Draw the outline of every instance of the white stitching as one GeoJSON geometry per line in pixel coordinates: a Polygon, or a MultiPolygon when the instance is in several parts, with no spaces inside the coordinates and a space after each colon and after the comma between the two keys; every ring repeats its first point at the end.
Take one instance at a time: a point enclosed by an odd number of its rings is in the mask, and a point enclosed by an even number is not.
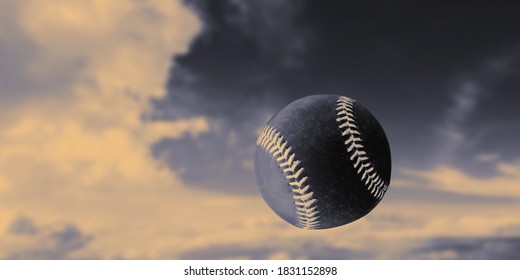
{"type": "Polygon", "coordinates": [[[285,178],[289,180],[289,185],[293,194],[294,203],[296,207],[296,213],[299,226],[306,229],[316,229],[319,225],[319,212],[316,208],[317,200],[313,196],[313,192],[310,192],[311,186],[306,184],[307,180],[303,167],[298,168],[300,161],[295,160],[295,155],[287,144],[282,135],[271,126],[267,125],[264,128],[256,144],[264,149],[275,158],[285,175],[285,178]]]}
{"type": "Polygon", "coordinates": [[[361,180],[374,197],[381,199],[386,191],[388,187],[387,183],[381,178],[370,161],[365,152],[362,139],[360,137],[361,134],[358,129],[355,118],[353,108],[355,100],[342,96],[337,99],[337,121],[339,124],[339,128],[343,130],[341,134],[348,137],[345,143],[348,152],[351,153],[350,160],[354,162],[353,166],[361,176],[361,180]]]}

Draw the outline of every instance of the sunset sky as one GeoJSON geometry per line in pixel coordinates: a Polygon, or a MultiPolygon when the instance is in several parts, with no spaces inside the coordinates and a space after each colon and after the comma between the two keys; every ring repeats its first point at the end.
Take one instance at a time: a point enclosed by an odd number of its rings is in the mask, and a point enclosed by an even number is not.
{"type": "Polygon", "coordinates": [[[116,1],[94,0],[18,1],[0,0],[0,259],[490,259],[520,259],[520,16],[520,4],[512,1],[373,1],[203,0],[181,1],[170,0],[116,1]],[[357,222],[333,229],[313,231],[294,228],[275,215],[260,196],[255,180],[253,163],[256,138],[268,118],[292,101],[308,95],[328,93],[352,97],[371,110],[386,131],[392,152],[392,180],[386,196],[372,212],[357,222]]]}

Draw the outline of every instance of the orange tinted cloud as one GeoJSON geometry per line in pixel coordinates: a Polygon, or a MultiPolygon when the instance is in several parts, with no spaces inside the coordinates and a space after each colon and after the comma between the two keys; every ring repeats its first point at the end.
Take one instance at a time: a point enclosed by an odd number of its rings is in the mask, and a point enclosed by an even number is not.
{"type": "MultiPolygon", "coordinates": [[[[520,197],[520,165],[509,163],[498,163],[496,166],[497,174],[493,176],[481,178],[475,177],[455,168],[447,166],[440,166],[432,170],[404,170],[403,173],[405,175],[416,184],[422,183],[432,188],[450,192],[468,194],[490,196],[520,197]],[[420,181],[413,181],[418,179],[420,181]]],[[[406,182],[401,181],[402,184],[406,184],[406,182]]]]}
{"type": "MultiPolygon", "coordinates": [[[[180,189],[183,185],[174,171],[168,169],[150,154],[150,145],[162,138],[196,137],[211,130],[210,123],[203,115],[171,122],[144,121],[140,116],[148,110],[149,98],[165,95],[164,87],[172,55],[184,52],[200,27],[197,17],[177,1],[116,2],[98,1],[56,1],[51,4],[28,0],[16,4],[0,3],[14,17],[6,19],[13,21],[0,27],[2,37],[24,36],[28,48],[36,48],[31,60],[14,61],[23,72],[22,77],[56,84],[51,92],[36,88],[22,104],[2,111],[2,118],[5,122],[0,137],[0,184],[2,213],[6,213],[1,222],[0,239],[5,246],[2,257],[9,257],[9,252],[30,252],[30,248],[43,243],[30,236],[23,238],[11,235],[7,230],[21,213],[41,224],[74,225],[95,235],[108,232],[117,236],[125,229],[123,225],[152,205],[158,204],[145,199],[157,200],[165,190],[180,189]],[[74,69],[73,75],[63,76],[63,70],[74,69]],[[135,209],[136,204],[141,198],[142,208],[135,209]],[[143,194],[149,189],[157,189],[148,195],[143,194]]],[[[131,240],[122,238],[121,244],[107,242],[101,237],[99,242],[109,248],[98,256],[116,256],[111,252],[122,252],[131,240]]],[[[0,89],[6,96],[19,94],[13,90],[0,89]]],[[[150,217],[141,215],[145,225],[150,217]]],[[[113,239],[105,234],[106,241],[113,239]]]]}

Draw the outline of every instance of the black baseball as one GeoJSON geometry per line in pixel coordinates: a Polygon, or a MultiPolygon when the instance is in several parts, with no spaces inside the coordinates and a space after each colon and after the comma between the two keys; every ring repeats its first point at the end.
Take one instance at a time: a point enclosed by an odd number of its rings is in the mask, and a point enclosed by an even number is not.
{"type": "Polygon", "coordinates": [[[257,143],[255,162],[256,177],[262,196],[275,213],[294,226],[306,229],[322,229],[340,226],[354,221],[369,213],[381,200],[388,189],[391,173],[391,152],[386,135],[380,124],[369,111],[356,101],[347,97],[334,95],[312,95],[297,100],[291,103],[271,118],[263,129],[257,143]]]}

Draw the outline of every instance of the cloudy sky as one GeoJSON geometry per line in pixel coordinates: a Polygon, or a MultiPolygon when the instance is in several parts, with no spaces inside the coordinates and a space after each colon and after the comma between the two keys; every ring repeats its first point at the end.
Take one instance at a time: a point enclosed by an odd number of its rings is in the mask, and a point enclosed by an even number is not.
{"type": "Polygon", "coordinates": [[[0,258],[9,259],[330,259],[520,259],[520,109],[520,35],[519,4],[511,1],[304,1],[271,0],[113,1],[0,1],[0,258]],[[294,228],[278,218],[261,198],[254,179],[253,161],[258,131],[273,114],[298,97],[324,93],[348,95],[370,109],[385,129],[393,153],[392,182],[384,200],[369,215],[349,225],[329,230],[309,231],[294,228]]]}

